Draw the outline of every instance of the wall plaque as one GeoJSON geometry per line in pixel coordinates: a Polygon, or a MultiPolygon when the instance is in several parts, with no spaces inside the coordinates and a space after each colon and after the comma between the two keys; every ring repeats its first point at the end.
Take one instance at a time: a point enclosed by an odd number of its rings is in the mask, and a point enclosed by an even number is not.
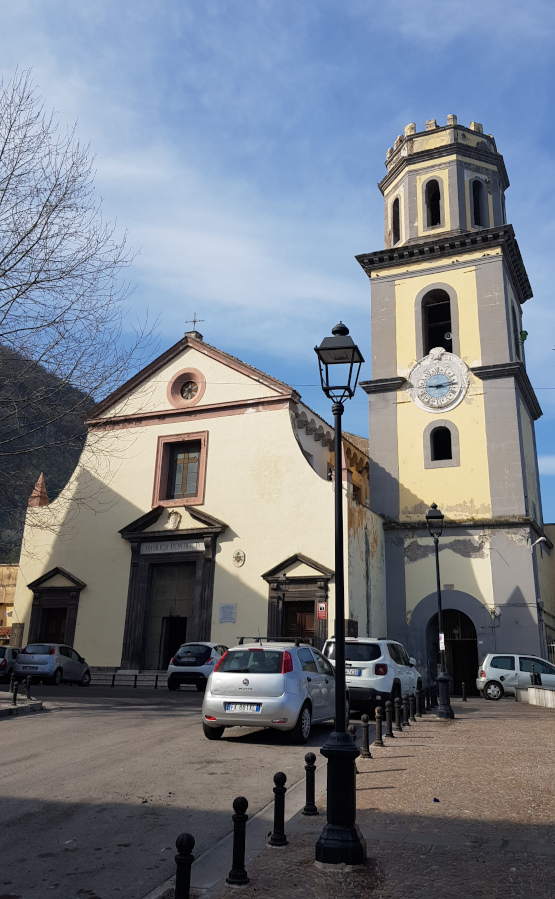
{"type": "Polygon", "coordinates": [[[184,540],[167,540],[169,541],[149,542],[145,542],[141,543],[140,554],[146,554],[177,553],[179,552],[204,551],[204,543],[200,541],[184,540]]]}

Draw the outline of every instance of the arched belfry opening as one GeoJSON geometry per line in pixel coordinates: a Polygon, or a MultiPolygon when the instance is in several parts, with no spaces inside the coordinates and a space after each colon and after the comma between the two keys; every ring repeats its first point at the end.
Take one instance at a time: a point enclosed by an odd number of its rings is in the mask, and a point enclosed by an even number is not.
{"type": "Polygon", "coordinates": [[[428,354],[435,347],[441,347],[448,352],[453,352],[451,304],[450,298],[446,291],[439,289],[434,289],[425,295],[422,302],[423,346],[424,355],[428,354]]]}
{"type": "MultiPolygon", "coordinates": [[[[443,624],[445,639],[445,658],[447,671],[451,679],[452,686],[451,695],[461,695],[463,681],[468,695],[478,695],[475,683],[479,664],[477,634],[476,628],[471,618],[463,612],[456,609],[443,608],[443,624]]],[[[429,620],[426,631],[426,635],[428,678],[434,682],[440,669],[438,616],[436,612],[429,620]]]]}
{"type": "Polygon", "coordinates": [[[441,224],[441,198],[439,182],[435,179],[431,179],[426,185],[425,193],[427,220],[427,227],[433,227],[441,224]]]}
{"type": "Polygon", "coordinates": [[[392,244],[394,245],[398,243],[400,239],[400,207],[399,198],[397,197],[394,201],[392,207],[392,244]]]}
{"type": "Polygon", "coordinates": [[[430,436],[431,442],[431,461],[442,461],[453,459],[451,430],[445,426],[435,427],[430,436]]]}

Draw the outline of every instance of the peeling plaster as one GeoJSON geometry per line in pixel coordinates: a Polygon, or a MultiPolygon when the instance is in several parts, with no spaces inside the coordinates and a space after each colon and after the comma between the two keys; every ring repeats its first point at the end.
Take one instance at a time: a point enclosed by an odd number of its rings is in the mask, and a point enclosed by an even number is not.
{"type": "MultiPolygon", "coordinates": [[[[449,550],[465,558],[486,558],[488,554],[488,549],[485,544],[489,544],[489,537],[483,536],[479,538],[458,538],[451,540],[442,540],[440,546],[440,550],[449,550]]],[[[416,562],[434,554],[435,548],[433,544],[423,544],[418,542],[418,540],[412,540],[405,545],[405,563],[416,562]]]]}

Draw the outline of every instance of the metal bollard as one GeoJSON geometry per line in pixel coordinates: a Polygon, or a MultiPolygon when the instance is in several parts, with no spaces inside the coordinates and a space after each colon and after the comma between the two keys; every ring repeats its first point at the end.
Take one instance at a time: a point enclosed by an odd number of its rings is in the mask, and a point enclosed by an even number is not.
{"type": "Polygon", "coordinates": [[[159,676],[158,673],[155,677],[155,682],[154,689],[158,689],[158,680],[159,676]]]}
{"type": "Polygon", "coordinates": [[[17,700],[19,684],[16,680],[14,684],[12,695],[12,705],[15,706],[17,705],[17,700]]]}
{"type": "Polygon", "coordinates": [[[417,715],[419,718],[423,717],[424,709],[424,697],[422,689],[417,688],[415,693],[416,701],[416,705],[417,715]]]}
{"type": "Polygon", "coordinates": [[[382,737],[382,733],[383,711],[381,706],[377,706],[375,713],[375,725],[376,735],[374,745],[383,747],[384,745],[382,737]]]}
{"type": "Polygon", "coordinates": [[[416,723],[416,719],[415,715],[416,709],[416,702],[415,693],[410,693],[409,696],[409,704],[410,722],[416,723]]]}
{"type": "Polygon", "coordinates": [[[15,675],[12,673],[10,677],[9,687],[9,691],[12,695],[13,693],[15,681],[15,675]]]}
{"type": "Polygon", "coordinates": [[[319,814],[315,801],[315,784],[316,764],[315,766],[316,757],[313,752],[308,752],[305,756],[306,790],[306,802],[301,814],[305,816],[313,816],[319,814]]]}
{"type": "Polygon", "coordinates": [[[183,833],[176,839],[176,846],[178,853],[175,857],[176,866],[175,899],[190,899],[190,888],[191,868],[194,858],[192,853],[195,843],[194,837],[188,833],[183,833]]]}
{"type": "Polygon", "coordinates": [[[135,673],[133,687],[136,688],[137,688],[137,681],[138,675],[136,674],[135,673]]]}
{"type": "Polygon", "coordinates": [[[227,883],[234,885],[243,885],[249,883],[249,878],[245,869],[245,848],[246,826],[248,818],[246,811],[248,807],[248,802],[246,798],[242,797],[237,797],[233,802],[233,806],[235,813],[232,817],[233,823],[233,844],[232,867],[226,880],[227,883]]]}
{"type": "Polygon", "coordinates": [[[112,689],[115,685],[115,679],[116,677],[115,672],[112,676],[112,680],[111,685],[112,689]]]}
{"type": "Polygon", "coordinates": [[[288,842],[284,829],[285,805],[285,794],[287,790],[285,785],[287,778],[284,772],[279,772],[274,775],[274,786],[273,791],[275,796],[274,803],[274,829],[268,842],[268,846],[273,847],[281,847],[286,846],[288,842]]]}
{"type": "Polygon", "coordinates": [[[28,676],[25,681],[26,702],[31,700],[31,686],[32,680],[31,676],[28,676]]]}
{"type": "Polygon", "coordinates": [[[393,725],[393,707],[392,702],[388,700],[385,704],[385,711],[386,729],[385,736],[388,738],[394,738],[392,723],[393,725]]]}
{"type": "Polygon", "coordinates": [[[425,687],[426,708],[426,712],[432,711],[431,710],[431,691],[429,687],[425,687]]]}
{"type": "Polygon", "coordinates": [[[402,703],[402,713],[403,717],[402,722],[403,727],[410,726],[409,713],[409,698],[408,694],[403,694],[402,703]]]}
{"type": "Polygon", "coordinates": [[[394,702],[394,730],[398,732],[402,732],[403,730],[402,722],[401,699],[399,696],[396,696],[394,702]]]}
{"type": "Polygon", "coordinates": [[[463,681],[461,685],[462,691],[462,701],[467,703],[466,686],[465,681],[464,683],[463,681]]]}
{"type": "Polygon", "coordinates": [[[438,689],[437,684],[433,684],[435,685],[432,685],[432,708],[437,708],[438,706],[438,689]]]}
{"type": "MultiPolygon", "coordinates": [[[[369,716],[366,714],[361,715],[362,743],[362,747],[361,754],[362,758],[371,758],[371,755],[369,741],[369,716]]],[[[376,712],[377,715],[377,709],[376,712]]]]}

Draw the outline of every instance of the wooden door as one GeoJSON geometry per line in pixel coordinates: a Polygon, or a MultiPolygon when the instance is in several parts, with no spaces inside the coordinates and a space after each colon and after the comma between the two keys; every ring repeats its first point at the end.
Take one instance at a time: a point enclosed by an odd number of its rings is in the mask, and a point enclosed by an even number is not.
{"type": "Polygon", "coordinates": [[[314,624],[315,614],[313,601],[286,601],[284,612],[284,639],[289,640],[301,639],[302,640],[307,640],[314,637],[314,624]]]}
{"type": "Polygon", "coordinates": [[[67,614],[67,607],[56,607],[54,608],[46,608],[44,611],[42,634],[40,639],[48,643],[65,643],[66,618],[67,614]]]}

